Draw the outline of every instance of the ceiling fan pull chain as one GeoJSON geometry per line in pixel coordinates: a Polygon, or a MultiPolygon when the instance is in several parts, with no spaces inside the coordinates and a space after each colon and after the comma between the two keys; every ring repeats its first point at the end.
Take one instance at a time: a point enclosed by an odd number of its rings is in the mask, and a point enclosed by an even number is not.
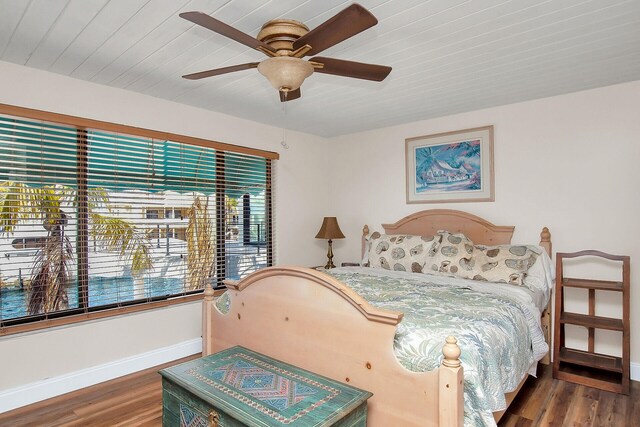
{"type": "MultiPolygon", "coordinates": [[[[284,149],[289,149],[289,145],[287,144],[286,137],[286,102],[282,102],[283,115],[282,136],[281,144],[284,149]]],[[[284,92],[284,101],[286,101],[288,92],[284,92]]]]}

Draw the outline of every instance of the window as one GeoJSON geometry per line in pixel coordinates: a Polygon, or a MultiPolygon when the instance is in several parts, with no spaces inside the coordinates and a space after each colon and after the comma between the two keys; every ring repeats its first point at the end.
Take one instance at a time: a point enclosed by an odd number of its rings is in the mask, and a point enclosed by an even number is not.
{"type": "Polygon", "coordinates": [[[92,122],[92,126],[69,125],[0,114],[0,327],[168,299],[200,292],[207,285],[221,288],[224,278],[238,279],[273,263],[271,172],[275,154],[199,140],[192,144],[181,141],[189,138],[147,131],[107,124],[108,130],[100,129],[100,122],[92,122]]]}

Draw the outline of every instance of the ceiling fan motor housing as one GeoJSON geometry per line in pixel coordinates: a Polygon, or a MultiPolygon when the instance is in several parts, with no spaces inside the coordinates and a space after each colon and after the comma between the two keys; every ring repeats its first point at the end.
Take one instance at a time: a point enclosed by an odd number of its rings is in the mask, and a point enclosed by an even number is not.
{"type": "Polygon", "coordinates": [[[261,41],[268,44],[277,51],[277,55],[282,56],[288,56],[290,52],[294,50],[292,45],[294,41],[309,32],[309,28],[299,21],[286,19],[275,19],[264,24],[256,38],[261,41]]]}

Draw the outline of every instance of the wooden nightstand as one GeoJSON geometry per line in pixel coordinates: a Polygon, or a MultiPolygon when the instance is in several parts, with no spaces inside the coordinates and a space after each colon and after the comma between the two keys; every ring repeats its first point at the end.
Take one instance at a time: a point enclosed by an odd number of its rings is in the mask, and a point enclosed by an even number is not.
{"type": "Polygon", "coordinates": [[[236,346],[218,353],[159,371],[163,378],[163,426],[197,425],[238,427],[245,426],[271,426],[366,427],[367,401],[372,394],[367,392],[273,359],[242,347],[236,346]]]}

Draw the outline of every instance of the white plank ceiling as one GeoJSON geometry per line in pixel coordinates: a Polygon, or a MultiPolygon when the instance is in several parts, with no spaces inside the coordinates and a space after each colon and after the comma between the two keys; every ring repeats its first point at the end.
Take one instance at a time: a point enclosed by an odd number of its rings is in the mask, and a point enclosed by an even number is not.
{"type": "Polygon", "coordinates": [[[381,83],[321,74],[311,75],[302,86],[302,98],[282,104],[275,89],[255,69],[194,81],[182,79],[180,75],[220,67],[263,60],[264,55],[178,17],[179,12],[200,10],[255,37],[263,23],[274,18],[299,19],[312,29],[351,3],[339,0],[0,0],[0,59],[109,86],[116,87],[257,121],[324,136],[334,136],[640,79],[640,0],[363,0],[359,2],[376,16],[380,24],[323,52],[322,56],[393,66],[390,76],[381,83]]]}

